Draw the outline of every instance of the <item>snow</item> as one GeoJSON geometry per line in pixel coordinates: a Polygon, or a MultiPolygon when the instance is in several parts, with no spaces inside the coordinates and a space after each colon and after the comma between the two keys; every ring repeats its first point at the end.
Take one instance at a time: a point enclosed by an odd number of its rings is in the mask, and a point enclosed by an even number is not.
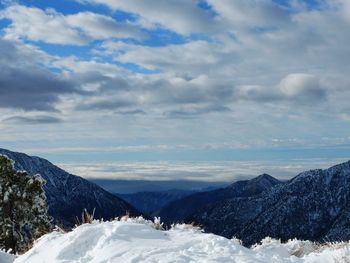
{"type": "Polygon", "coordinates": [[[0,251],[0,263],[11,263],[15,260],[15,256],[4,252],[2,251],[0,251]]]}
{"type": "MultiPolygon", "coordinates": [[[[350,262],[350,243],[341,243],[323,246],[318,246],[311,242],[305,241],[292,240],[285,244],[273,239],[267,238],[263,240],[261,244],[250,249],[243,247],[237,239],[228,239],[212,234],[203,233],[198,229],[188,225],[177,225],[167,231],[156,230],[154,224],[141,218],[133,219],[123,218],[124,221],[100,222],[82,225],[67,233],[57,231],[46,235],[39,239],[31,250],[17,258],[14,263],[46,263],[64,262],[83,263],[121,262],[126,263],[131,262],[234,262],[238,263],[293,262],[317,263],[344,262],[350,262]]],[[[0,262],[8,263],[12,261],[5,261],[1,258],[5,255],[0,253],[0,262]]]]}

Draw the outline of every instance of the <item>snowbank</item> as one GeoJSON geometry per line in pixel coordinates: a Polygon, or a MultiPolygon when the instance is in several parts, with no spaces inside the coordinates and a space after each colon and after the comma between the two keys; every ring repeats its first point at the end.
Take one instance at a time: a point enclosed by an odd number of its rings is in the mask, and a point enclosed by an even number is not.
{"type": "Polygon", "coordinates": [[[8,254],[4,252],[0,251],[0,263],[11,263],[15,260],[15,256],[14,255],[8,254]]]}
{"type": "Polygon", "coordinates": [[[250,249],[241,246],[238,240],[231,240],[212,234],[205,234],[193,228],[183,225],[179,225],[168,231],[155,230],[151,223],[141,219],[123,221],[117,221],[82,225],[68,233],[54,232],[44,236],[35,243],[34,247],[25,254],[16,259],[14,263],[73,262],[85,263],[110,262],[135,262],[234,262],[238,263],[293,262],[319,263],[324,262],[350,262],[350,246],[348,242],[337,246],[328,246],[321,249],[316,247],[310,242],[304,242],[293,240],[286,244],[282,244],[278,241],[268,238],[264,240],[263,244],[250,249]]]}

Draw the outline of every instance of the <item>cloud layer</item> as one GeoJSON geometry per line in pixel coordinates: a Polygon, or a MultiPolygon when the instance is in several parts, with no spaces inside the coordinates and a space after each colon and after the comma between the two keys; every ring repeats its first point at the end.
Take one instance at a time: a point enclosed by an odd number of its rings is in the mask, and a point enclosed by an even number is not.
{"type": "Polygon", "coordinates": [[[14,108],[26,110],[32,110],[51,111],[55,109],[54,105],[59,102],[60,95],[78,92],[78,89],[73,81],[66,79],[62,76],[53,73],[49,70],[41,67],[34,61],[43,54],[37,51],[20,44],[16,44],[6,40],[0,40],[0,65],[1,69],[0,80],[0,108],[14,108]]]}
{"type": "Polygon", "coordinates": [[[6,39],[27,39],[35,41],[41,41],[45,43],[67,45],[65,44],[76,45],[84,45],[94,40],[102,39],[121,38],[141,38],[145,37],[136,26],[129,23],[120,23],[108,16],[103,15],[90,12],[81,12],[70,15],[65,15],[56,11],[51,8],[44,10],[32,7],[27,7],[20,5],[14,5],[7,8],[0,13],[0,18],[11,20],[11,25],[4,29],[6,39]]]}
{"type": "Polygon", "coordinates": [[[0,126],[3,136],[2,143],[9,143],[21,134],[20,128],[24,123],[33,133],[37,125],[42,128],[42,138],[53,147],[65,147],[73,142],[80,146],[102,147],[106,145],[116,147],[121,144],[172,145],[191,145],[191,149],[203,149],[203,145],[218,144],[222,147],[251,148],[331,146],[347,143],[349,136],[350,65],[348,59],[350,52],[349,40],[350,8],[347,0],[302,1],[238,0],[177,1],[143,0],[120,1],[98,0],[77,0],[71,2],[69,8],[54,3],[36,4],[2,2],[0,13],[1,28],[0,51],[0,126]]]}

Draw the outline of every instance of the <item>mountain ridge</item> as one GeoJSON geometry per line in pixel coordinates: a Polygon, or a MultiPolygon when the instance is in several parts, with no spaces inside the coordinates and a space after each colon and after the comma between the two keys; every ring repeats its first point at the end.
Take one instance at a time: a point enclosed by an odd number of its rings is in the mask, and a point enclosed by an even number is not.
{"type": "Polygon", "coordinates": [[[271,176],[266,174],[264,174],[250,180],[241,180],[233,183],[226,187],[210,191],[204,192],[195,193],[186,197],[182,199],[176,200],[170,203],[164,207],[154,213],[155,216],[160,216],[165,223],[170,224],[174,222],[180,222],[188,218],[192,214],[196,211],[206,206],[211,203],[221,202],[224,200],[234,197],[239,197],[250,196],[258,194],[263,191],[277,184],[282,184],[284,183],[271,176]],[[186,206],[182,205],[186,203],[186,206]]]}
{"type": "Polygon", "coordinates": [[[329,167],[328,169],[318,169],[306,171],[299,174],[285,183],[276,185],[266,191],[254,196],[238,197],[210,204],[183,220],[187,222],[193,221],[203,226],[206,231],[231,238],[234,236],[241,239],[247,245],[251,245],[268,236],[286,241],[293,238],[305,239],[319,242],[349,240],[350,234],[350,161],[329,167]]]}
{"type": "Polygon", "coordinates": [[[49,213],[55,220],[55,224],[62,224],[66,226],[73,226],[75,223],[75,217],[80,215],[85,207],[89,212],[95,210],[95,218],[101,218],[108,219],[123,215],[128,212],[132,215],[140,215],[141,213],[128,203],[103,189],[95,184],[79,176],[74,175],[67,172],[53,164],[46,159],[0,148],[0,154],[5,156],[14,161],[15,168],[18,170],[25,170],[29,175],[40,174],[46,181],[44,188],[46,194],[49,207],[49,213]]]}
{"type": "Polygon", "coordinates": [[[192,194],[197,191],[184,190],[176,189],[169,189],[171,190],[157,192],[145,191],[129,194],[120,194],[116,193],[116,195],[128,202],[141,211],[145,213],[150,214],[155,211],[159,209],[172,201],[177,200],[192,194]]]}

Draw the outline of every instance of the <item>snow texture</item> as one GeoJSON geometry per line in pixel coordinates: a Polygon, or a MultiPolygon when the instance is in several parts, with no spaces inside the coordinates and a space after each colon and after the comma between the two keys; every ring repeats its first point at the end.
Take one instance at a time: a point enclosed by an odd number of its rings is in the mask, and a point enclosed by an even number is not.
{"type": "Polygon", "coordinates": [[[250,249],[242,246],[238,240],[225,238],[217,235],[204,233],[188,225],[177,225],[168,231],[156,230],[151,222],[138,218],[121,221],[87,224],[77,227],[71,232],[66,233],[58,232],[53,232],[44,236],[37,241],[32,249],[25,254],[17,258],[13,263],[42,263],[47,262],[54,263],[73,262],[77,263],[128,262],[226,262],[246,263],[287,262],[325,263],[338,262],[350,262],[350,243],[341,243],[317,247],[313,242],[292,240],[285,244],[273,239],[265,238],[261,244],[250,249]]]}
{"type": "Polygon", "coordinates": [[[11,254],[6,253],[2,251],[0,251],[0,263],[11,263],[15,260],[15,256],[11,254]]]}

